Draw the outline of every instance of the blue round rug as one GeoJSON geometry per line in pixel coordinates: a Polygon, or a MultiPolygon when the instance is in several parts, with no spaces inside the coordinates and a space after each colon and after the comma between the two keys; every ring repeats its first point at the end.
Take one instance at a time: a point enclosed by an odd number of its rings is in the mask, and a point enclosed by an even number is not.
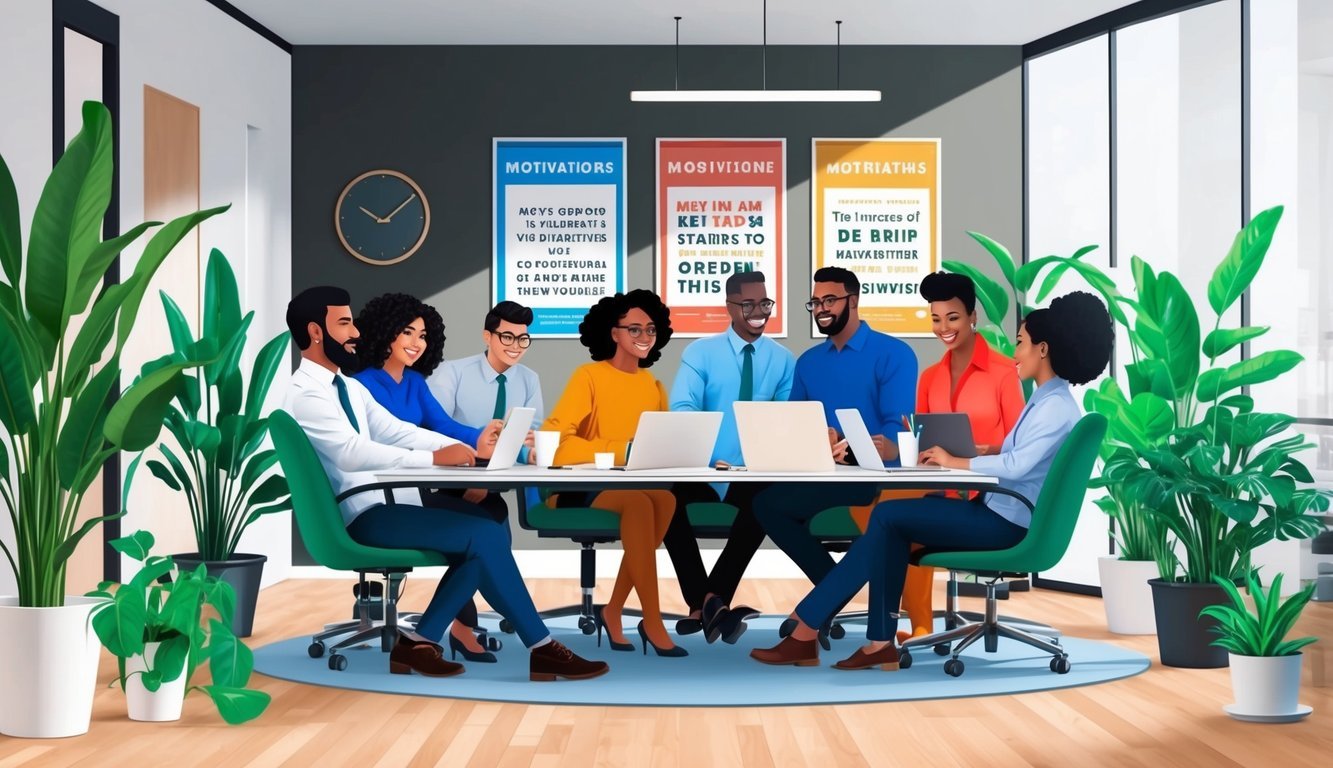
{"type": "MultiPolygon", "coordinates": [[[[1001,639],[996,654],[986,654],[978,643],[964,652],[965,673],[958,679],[943,673],[944,658],[925,648],[913,654],[913,667],[895,672],[835,670],[831,664],[851,654],[864,640],[863,626],[851,625],[845,638],[832,642],[832,651],[822,651],[820,667],[771,667],[748,658],[750,649],[775,645],[781,616],[754,617],[736,645],[705,643],[702,634],[672,638],[690,652],[687,658],[659,658],[651,652],[615,652],[580,633],[572,616],[546,622],[554,636],[583,657],[607,660],[611,672],[594,680],[535,683],[528,680],[528,653],[514,635],[501,635],[504,644],[495,664],[467,663],[465,674],[443,679],[389,674],[387,656],[376,647],[347,650],[348,669],[332,672],[325,661],[307,656],[308,635],[264,646],[254,651],[254,670],[268,676],[300,683],[373,692],[521,703],[614,706],[746,706],[836,704],[999,695],[1091,685],[1136,675],[1151,666],[1148,657],[1107,643],[1062,637],[1073,670],[1063,676],[1049,671],[1050,656],[1022,644],[1001,639]]],[[[637,647],[641,645],[628,616],[627,636],[637,647]]]]}

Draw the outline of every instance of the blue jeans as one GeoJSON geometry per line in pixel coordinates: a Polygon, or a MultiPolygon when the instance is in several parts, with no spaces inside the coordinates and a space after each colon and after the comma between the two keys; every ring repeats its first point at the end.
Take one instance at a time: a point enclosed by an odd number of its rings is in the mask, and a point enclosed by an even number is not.
{"type": "Polygon", "coordinates": [[[792,483],[773,483],[754,497],[753,504],[755,518],[772,541],[799,566],[813,584],[819,584],[835,566],[835,560],[810,531],[809,522],[819,513],[828,508],[868,504],[876,498],[879,489],[874,484],[792,483]]]}
{"type": "Polygon", "coordinates": [[[391,549],[418,549],[443,553],[453,566],[449,575],[440,582],[417,627],[417,633],[431,640],[441,640],[450,622],[475,591],[479,591],[491,606],[512,622],[521,641],[529,648],[549,636],[549,632],[537,612],[513,558],[507,524],[450,509],[435,509],[403,504],[375,506],[361,513],[347,528],[351,537],[360,544],[391,549]]]}
{"type": "Polygon", "coordinates": [[[1000,550],[1014,546],[1026,536],[1027,529],[1013,524],[978,502],[935,496],[882,502],[873,510],[866,532],[852,544],[844,557],[796,607],[796,616],[809,627],[821,627],[869,581],[870,586],[867,640],[891,641],[896,637],[897,616],[912,545],[919,544],[932,549],[974,550],[1000,550]]]}

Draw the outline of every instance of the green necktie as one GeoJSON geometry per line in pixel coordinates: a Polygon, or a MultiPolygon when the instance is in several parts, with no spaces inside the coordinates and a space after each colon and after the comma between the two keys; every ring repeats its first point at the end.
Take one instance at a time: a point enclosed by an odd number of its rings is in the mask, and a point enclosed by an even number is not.
{"type": "Polygon", "coordinates": [[[497,392],[492,419],[503,419],[506,411],[506,376],[503,374],[498,374],[496,379],[497,385],[497,392]]]}
{"type": "Polygon", "coordinates": [[[749,401],[753,399],[753,358],[754,348],[753,344],[747,343],[743,348],[743,359],[740,390],[738,400],[743,401],[749,401]]]}
{"type": "Polygon", "coordinates": [[[342,407],[351,425],[355,431],[359,433],[359,425],[353,411],[348,394],[346,385],[342,377],[335,375],[334,384],[338,392],[339,399],[342,407]]]}

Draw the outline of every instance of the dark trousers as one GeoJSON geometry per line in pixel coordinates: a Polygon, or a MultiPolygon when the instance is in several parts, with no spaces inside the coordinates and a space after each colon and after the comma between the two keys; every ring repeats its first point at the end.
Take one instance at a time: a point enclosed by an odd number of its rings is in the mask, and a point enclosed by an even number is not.
{"type": "Polygon", "coordinates": [[[821,627],[869,581],[870,587],[867,639],[875,641],[893,640],[896,635],[897,615],[913,543],[936,549],[973,550],[999,550],[1014,546],[1026,536],[1027,529],[1012,523],[978,502],[937,496],[888,501],[875,506],[866,532],[853,543],[843,558],[796,607],[796,615],[808,626],[821,627]]]}
{"type": "Polygon", "coordinates": [[[418,549],[443,553],[452,565],[451,572],[441,580],[417,627],[418,634],[434,641],[441,641],[450,621],[477,590],[506,618],[512,622],[522,642],[530,647],[550,635],[533,604],[513,557],[508,527],[483,517],[448,509],[434,509],[410,505],[394,504],[373,507],[359,514],[347,528],[350,536],[359,543],[373,547],[418,549]]]}
{"type": "Polygon", "coordinates": [[[663,541],[675,569],[682,594],[691,612],[702,609],[705,596],[710,593],[720,596],[726,604],[730,603],[748,565],[766,535],[754,515],[754,497],[768,486],[763,483],[731,482],[724,498],[720,499],[712,486],[705,483],[677,483],[672,490],[678,504],[663,541]],[[686,513],[688,504],[721,501],[737,507],[737,513],[723,549],[710,574],[705,570],[697,540],[686,513]]]}
{"type": "MultiPolygon", "coordinates": [[[[447,488],[433,490],[423,489],[421,494],[424,506],[436,509],[447,509],[470,515],[479,516],[502,523],[506,535],[512,538],[507,520],[509,510],[500,493],[489,492],[484,499],[476,504],[468,503],[461,498],[466,489],[447,488]]],[[[474,599],[468,599],[459,611],[456,617],[461,624],[475,629],[479,624],[478,610],[474,599]]],[[[451,578],[454,568],[446,572],[445,579],[451,578]]]]}
{"type": "Polygon", "coordinates": [[[811,483],[775,483],[754,498],[755,515],[762,528],[778,547],[794,561],[814,584],[818,584],[833,569],[835,562],[830,554],[812,533],[809,524],[816,515],[828,508],[870,504],[877,496],[878,488],[875,484],[811,483]]]}

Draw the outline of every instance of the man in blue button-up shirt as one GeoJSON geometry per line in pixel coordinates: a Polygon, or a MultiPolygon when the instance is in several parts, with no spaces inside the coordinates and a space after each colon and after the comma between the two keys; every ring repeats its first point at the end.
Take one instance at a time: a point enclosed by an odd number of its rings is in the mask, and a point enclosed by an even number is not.
{"type": "MultiPolygon", "coordinates": [[[[743,465],[733,406],[737,400],[786,401],[792,388],[795,360],[792,352],[763,335],[774,307],[762,272],[753,271],[734,274],[726,281],[726,303],[731,325],[724,333],[692,342],[685,350],[670,395],[670,408],[679,411],[721,411],[723,417],[712,460],[720,464],[743,465]]],[[[664,540],[691,614],[676,625],[679,635],[704,630],[709,643],[720,637],[733,644],[745,628],[743,621],[754,610],[728,607],[745,570],[765,535],[754,517],[753,498],[765,485],[741,482],[728,485],[723,496],[715,484],[681,483],[672,488],[678,504],[664,540]],[[710,575],[704,568],[697,542],[686,511],[689,504],[722,500],[738,509],[724,548],[710,575]]]]}
{"type": "MultiPolygon", "coordinates": [[[[896,435],[902,425],[901,418],[914,411],[918,366],[915,355],[906,342],[876,331],[858,318],[860,282],[854,273],[839,267],[824,267],[815,272],[811,300],[806,304],[819,330],[829,339],[803,353],[797,361],[790,400],[822,402],[833,442],[838,440],[836,409],[856,408],[869,429],[884,463],[898,463],[896,435]]],[[[868,504],[874,500],[878,488],[873,484],[782,484],[761,492],[755,499],[756,516],[767,534],[817,585],[834,566],[834,560],[809,530],[809,520],[826,508],[868,504]]],[[[841,461],[848,460],[845,443],[835,442],[834,455],[841,461]]]]}

